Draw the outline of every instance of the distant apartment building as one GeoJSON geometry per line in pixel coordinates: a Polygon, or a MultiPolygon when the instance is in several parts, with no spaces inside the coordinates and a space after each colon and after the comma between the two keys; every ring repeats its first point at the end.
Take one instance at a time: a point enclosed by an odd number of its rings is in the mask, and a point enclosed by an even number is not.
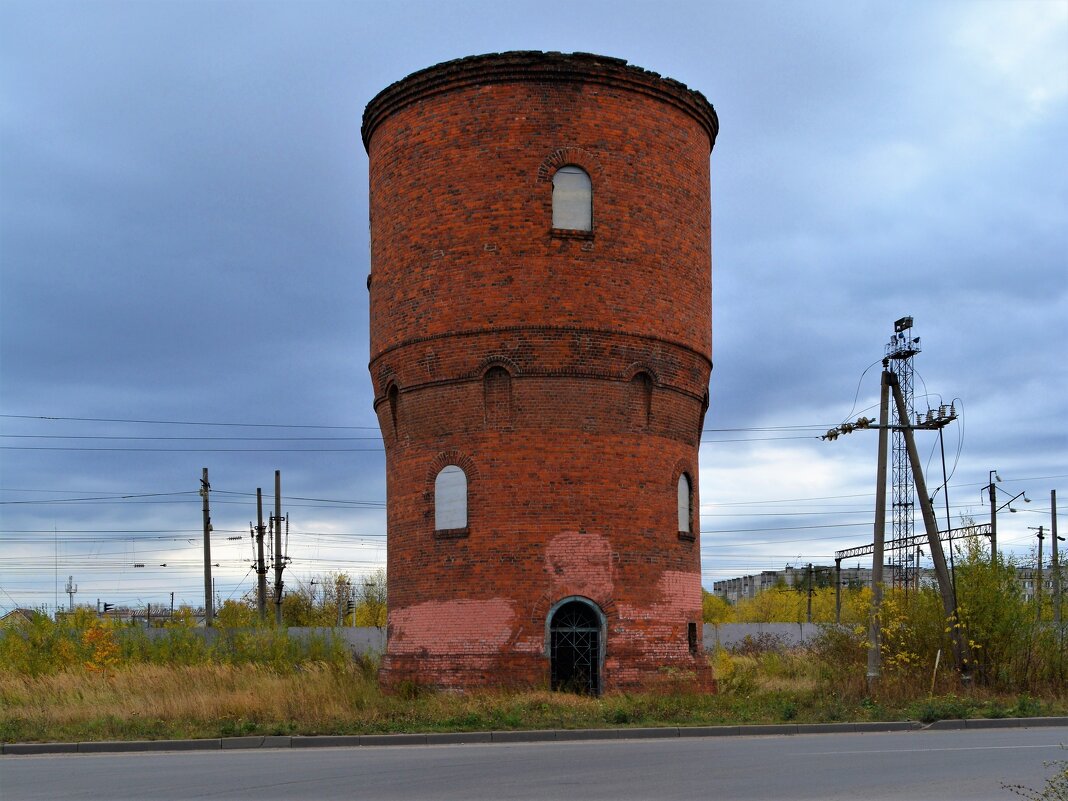
{"type": "MultiPolygon", "coordinates": [[[[713,594],[733,604],[743,599],[753,598],[761,592],[779,586],[794,587],[805,586],[809,570],[808,565],[796,567],[788,565],[782,570],[772,570],[714,582],[713,594]]],[[[871,587],[872,568],[858,567],[841,568],[840,580],[843,587],[871,587]]],[[[812,565],[813,586],[834,586],[835,578],[835,567],[827,565],[812,565]]],[[[906,569],[900,566],[887,564],[884,568],[884,583],[892,584],[904,577],[906,569]]]]}
{"type": "MultiPolygon", "coordinates": [[[[717,581],[713,585],[713,594],[733,604],[743,599],[750,599],[764,591],[778,586],[803,587],[807,579],[808,565],[796,567],[788,565],[782,570],[774,570],[717,581]]],[[[928,568],[917,569],[904,566],[887,564],[884,568],[884,585],[889,586],[900,586],[937,588],[937,579],[933,570],[928,568]]],[[[1016,566],[1015,577],[1025,602],[1034,602],[1040,578],[1035,566],[1016,566]]],[[[870,587],[872,569],[859,567],[842,568],[840,580],[843,587],[870,587]]],[[[813,586],[834,586],[834,567],[826,565],[812,565],[813,586]]],[[[1051,568],[1046,566],[1041,573],[1042,594],[1046,597],[1052,596],[1054,583],[1051,568]]],[[[1068,590],[1062,571],[1061,591],[1063,596],[1068,590]]]]}
{"type": "MultiPolygon", "coordinates": [[[[1042,597],[1047,598],[1052,596],[1054,588],[1053,574],[1051,569],[1048,565],[1043,568],[1040,579],[1038,572],[1034,566],[1017,566],[1015,570],[1015,578],[1020,588],[1023,598],[1027,602],[1033,602],[1036,597],[1036,592],[1041,582],[1042,597]]],[[[1061,582],[1061,592],[1063,597],[1065,590],[1065,574],[1062,567],[1061,582]]]]}

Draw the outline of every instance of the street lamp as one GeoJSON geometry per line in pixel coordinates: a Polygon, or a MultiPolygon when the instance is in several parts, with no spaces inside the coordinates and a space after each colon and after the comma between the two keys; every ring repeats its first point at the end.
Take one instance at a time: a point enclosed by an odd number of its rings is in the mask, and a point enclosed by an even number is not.
{"type": "MultiPolygon", "coordinates": [[[[1011,507],[1012,502],[1022,497],[1025,503],[1030,503],[1030,499],[1026,498],[1025,491],[1021,492],[1011,498],[1000,506],[997,506],[997,497],[996,493],[999,488],[994,481],[1000,483],[1002,479],[996,470],[989,470],[989,484],[984,488],[988,493],[991,512],[991,527],[990,531],[991,549],[991,564],[996,567],[997,561],[997,512],[1007,507],[1011,513],[1019,511],[1011,507]]],[[[1008,494],[1004,489],[1000,491],[1008,494]]]]}

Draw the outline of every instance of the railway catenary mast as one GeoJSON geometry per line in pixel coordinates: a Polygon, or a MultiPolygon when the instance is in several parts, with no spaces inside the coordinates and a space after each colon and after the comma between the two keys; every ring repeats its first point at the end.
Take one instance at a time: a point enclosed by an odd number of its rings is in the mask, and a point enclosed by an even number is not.
{"type": "MultiPolygon", "coordinates": [[[[907,315],[894,322],[894,332],[885,348],[889,371],[895,375],[909,416],[904,420],[899,419],[896,408],[892,406],[893,422],[896,427],[891,437],[891,508],[892,530],[890,541],[896,543],[912,542],[914,532],[915,508],[915,486],[910,467],[905,437],[901,427],[910,425],[914,415],[913,384],[914,367],[913,358],[921,351],[920,338],[912,335],[913,318],[907,315]]],[[[909,566],[911,554],[907,551],[893,550],[887,554],[888,562],[896,567],[893,573],[895,583],[900,579],[907,589],[909,585],[909,566]]]]}

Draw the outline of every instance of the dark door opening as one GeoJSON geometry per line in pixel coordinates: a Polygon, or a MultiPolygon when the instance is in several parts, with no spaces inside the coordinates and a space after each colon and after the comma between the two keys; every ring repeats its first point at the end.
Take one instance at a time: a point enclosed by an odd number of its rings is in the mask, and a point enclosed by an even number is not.
{"type": "Polygon", "coordinates": [[[562,605],[554,614],[550,622],[551,689],[594,695],[600,694],[600,666],[601,626],[598,614],[590,605],[578,600],[573,600],[562,605]]]}

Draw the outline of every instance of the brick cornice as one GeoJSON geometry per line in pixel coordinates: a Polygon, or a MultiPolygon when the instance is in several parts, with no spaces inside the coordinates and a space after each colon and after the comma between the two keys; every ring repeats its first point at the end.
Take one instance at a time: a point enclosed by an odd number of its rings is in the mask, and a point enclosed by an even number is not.
{"type": "Polygon", "coordinates": [[[374,365],[388,355],[403,348],[436,340],[446,340],[464,337],[475,337],[488,334],[521,332],[536,333],[554,332],[603,335],[628,339],[634,339],[667,345],[683,350],[698,357],[712,369],[712,362],[707,354],[695,349],[688,344],[671,339],[652,335],[599,327],[536,324],[538,325],[485,326],[414,337],[393,344],[372,355],[369,366],[374,373],[374,365]]]}
{"type": "Polygon", "coordinates": [[[633,65],[621,59],[585,53],[566,54],[557,52],[514,51],[504,53],[473,56],[445,62],[413,73],[389,86],[371,100],[365,110],[361,132],[365,148],[369,148],[376,128],[388,116],[412,104],[434,95],[466,87],[498,83],[535,82],[564,83],[594,83],[627,89],[656,98],[689,114],[703,127],[709,137],[709,151],[714,146],[719,126],[717,113],[704,95],[679,82],[633,65]]]}

